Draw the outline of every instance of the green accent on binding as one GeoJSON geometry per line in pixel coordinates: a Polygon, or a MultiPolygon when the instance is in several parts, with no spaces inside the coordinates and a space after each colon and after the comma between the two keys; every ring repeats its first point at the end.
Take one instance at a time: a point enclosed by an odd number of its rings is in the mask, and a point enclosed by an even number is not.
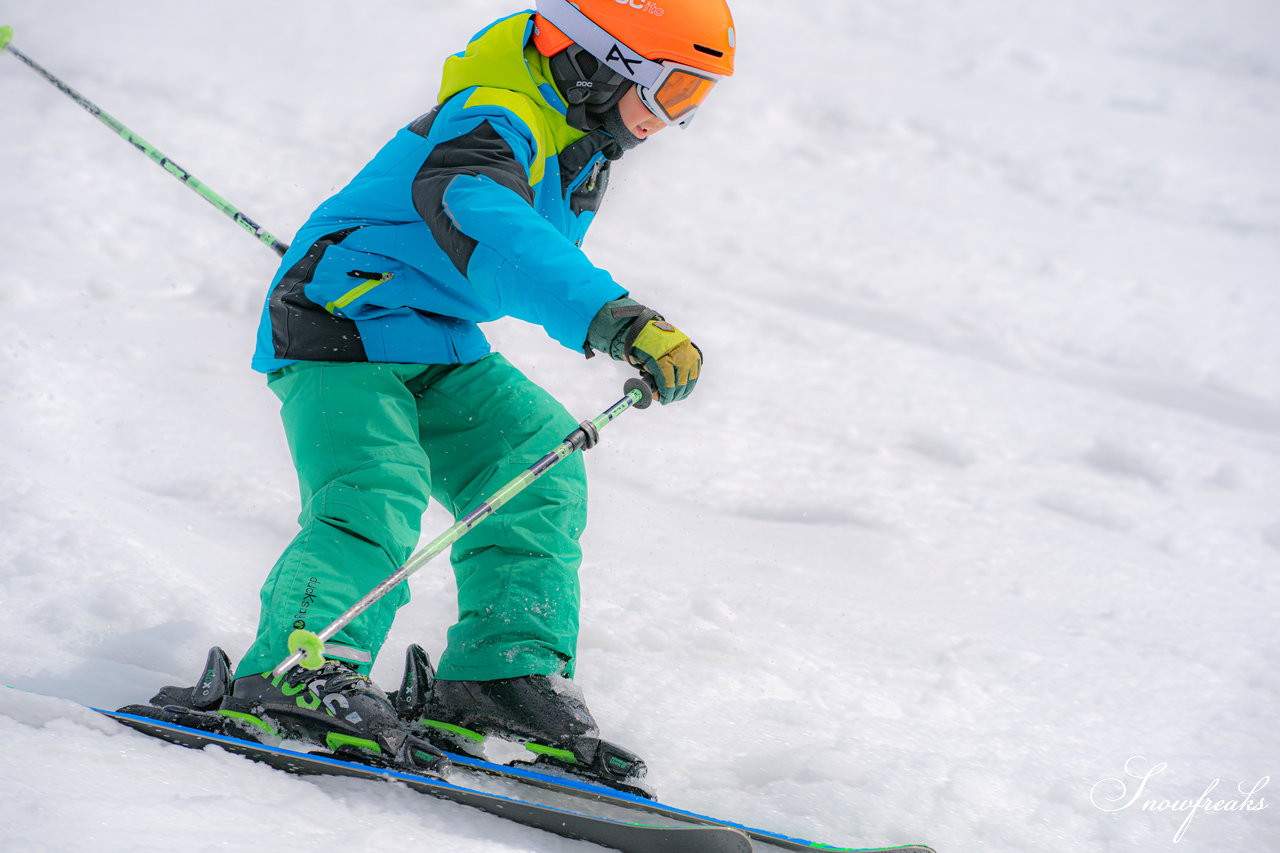
{"type": "Polygon", "coordinates": [[[451,724],[427,719],[421,719],[421,724],[455,734],[478,743],[485,741],[484,735],[480,733],[451,724]]]}
{"type": "MultiPolygon", "coordinates": [[[[320,705],[321,697],[313,693],[308,693],[306,698],[302,696],[295,697],[295,705],[306,710],[316,710],[320,705]]],[[[326,713],[331,717],[336,716],[332,709],[326,706],[326,713]]]]}
{"type": "Polygon", "coordinates": [[[527,750],[539,755],[544,755],[560,761],[567,764],[576,765],[579,763],[572,751],[547,746],[535,743],[527,743],[524,745],[527,750]]]}
{"type": "Polygon", "coordinates": [[[253,715],[247,713],[228,710],[219,710],[217,713],[222,716],[240,721],[248,724],[261,730],[265,733],[274,736],[279,736],[278,732],[263,720],[253,715]]]}
{"type": "Polygon", "coordinates": [[[372,740],[366,739],[335,732],[329,732],[326,736],[326,745],[330,750],[336,752],[341,746],[351,746],[380,754],[382,753],[381,745],[372,740]]]}
{"type": "Polygon", "coordinates": [[[2,26],[0,29],[0,50],[3,50],[13,38],[13,30],[11,26],[2,26]]]}
{"type": "Polygon", "coordinates": [[[323,652],[325,643],[314,633],[301,628],[292,632],[288,639],[288,650],[292,654],[301,650],[305,655],[299,663],[304,669],[317,670],[324,664],[323,652]]]}

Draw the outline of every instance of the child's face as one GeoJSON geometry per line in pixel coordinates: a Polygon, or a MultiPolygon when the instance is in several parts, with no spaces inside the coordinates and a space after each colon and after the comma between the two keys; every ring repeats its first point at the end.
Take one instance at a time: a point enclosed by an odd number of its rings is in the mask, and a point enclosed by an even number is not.
{"type": "Polygon", "coordinates": [[[631,86],[619,102],[619,112],[622,120],[632,134],[638,138],[644,139],[658,132],[667,126],[663,120],[653,115],[640,99],[638,90],[636,86],[631,86]]]}

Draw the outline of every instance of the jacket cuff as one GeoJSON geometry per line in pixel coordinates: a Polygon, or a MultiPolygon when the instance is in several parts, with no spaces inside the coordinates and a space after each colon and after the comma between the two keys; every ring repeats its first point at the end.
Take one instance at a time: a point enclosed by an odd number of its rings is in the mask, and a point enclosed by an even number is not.
{"type": "Polygon", "coordinates": [[[604,352],[615,360],[624,360],[626,355],[628,333],[636,317],[636,312],[632,310],[617,312],[623,316],[615,316],[616,309],[645,308],[628,296],[605,303],[597,312],[588,327],[585,350],[590,358],[594,351],[604,352]]]}

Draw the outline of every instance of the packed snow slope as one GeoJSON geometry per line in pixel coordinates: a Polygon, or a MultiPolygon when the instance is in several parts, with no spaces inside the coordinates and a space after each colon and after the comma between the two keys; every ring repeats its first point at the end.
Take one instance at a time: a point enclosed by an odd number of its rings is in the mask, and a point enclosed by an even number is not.
{"type": "MultiPolygon", "coordinates": [[[[588,458],[593,481],[579,681],[607,733],[645,754],[660,794],[683,806],[838,844],[929,842],[942,851],[1266,851],[1280,835],[1280,734],[1274,722],[1280,693],[1280,293],[1280,7],[1268,0],[1087,0],[1011,3],[994,0],[735,0],[741,65],[688,132],[666,131],[625,158],[586,248],[594,260],[696,338],[707,355],[704,379],[686,404],[625,414],[588,458]]],[[[163,683],[190,683],[210,644],[241,654],[255,625],[257,586],[293,531],[297,495],[272,395],[246,365],[274,256],[11,57],[0,57],[0,256],[0,681],[31,692],[0,691],[0,846],[7,850],[214,850],[261,844],[294,850],[570,851],[589,848],[404,791],[339,780],[302,781],[225,754],[203,754],[151,741],[78,708],[142,700],[163,683]]],[[[286,0],[197,4],[44,0],[0,6],[19,46],[284,239],[399,127],[433,106],[440,62],[490,20],[519,8],[500,2],[286,0]]],[[[625,370],[560,349],[537,328],[505,321],[489,329],[496,346],[584,418],[617,400],[625,370]]],[[[394,687],[408,641],[438,653],[454,614],[452,578],[444,562],[420,573],[374,676],[394,687]]]]}

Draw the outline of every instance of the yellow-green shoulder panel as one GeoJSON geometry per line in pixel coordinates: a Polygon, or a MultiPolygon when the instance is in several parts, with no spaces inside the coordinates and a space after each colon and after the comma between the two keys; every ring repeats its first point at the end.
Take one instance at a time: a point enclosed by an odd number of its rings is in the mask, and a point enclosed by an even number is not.
{"type": "Polygon", "coordinates": [[[536,104],[528,96],[510,90],[484,87],[476,89],[467,100],[465,108],[481,106],[496,106],[511,113],[529,128],[535,139],[534,160],[529,169],[529,184],[535,187],[545,176],[545,158],[557,155],[554,141],[536,104]]]}

